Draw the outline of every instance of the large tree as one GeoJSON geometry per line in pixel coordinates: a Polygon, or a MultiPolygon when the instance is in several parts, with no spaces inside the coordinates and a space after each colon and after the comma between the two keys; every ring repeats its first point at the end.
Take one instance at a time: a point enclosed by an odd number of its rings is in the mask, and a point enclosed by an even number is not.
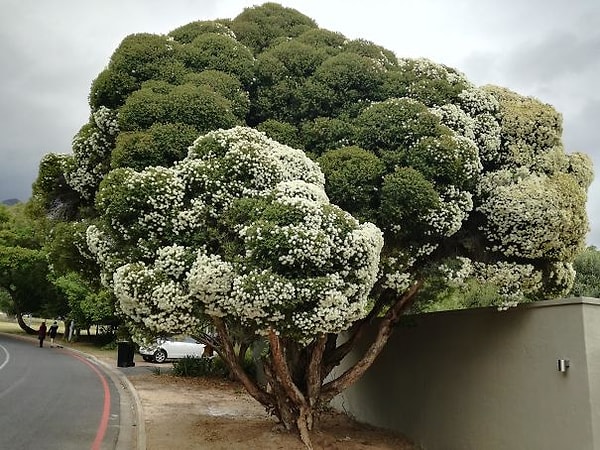
{"type": "Polygon", "coordinates": [[[49,278],[50,271],[44,246],[46,238],[47,225],[44,220],[36,220],[27,205],[20,204],[10,207],[0,206],[0,289],[4,295],[3,308],[10,314],[14,314],[21,328],[28,333],[37,332],[27,325],[23,318],[24,314],[29,313],[41,316],[49,316],[56,317],[65,313],[65,304],[57,293],[49,278]]]}
{"type": "Polygon", "coordinates": [[[114,291],[136,337],[143,339],[160,333],[182,331],[199,334],[209,319],[218,331],[219,339],[204,335],[253,396],[268,407],[288,428],[297,429],[307,446],[315,412],[364,373],[378,355],[399,318],[424,291],[427,299],[462,281],[495,288],[489,302],[502,309],[522,301],[563,296],[573,284],[573,260],[582,249],[587,230],[586,193],[593,176],[588,156],[565,153],[561,140],[561,116],[550,106],[500,87],[476,87],[457,71],[424,59],[401,59],[381,46],[325,30],[297,11],[269,3],[248,9],[232,20],[192,22],[164,36],[141,34],[126,37],[91,87],[91,119],[75,137],[72,156],[48,155],[42,162],[33,195],[55,215],[88,224],[88,242],[101,267],[105,285],[114,291]],[[359,362],[336,379],[327,378],[372,320],[378,322],[378,335],[359,362]],[[244,342],[263,340],[264,385],[243,371],[233,337],[244,342]],[[346,329],[345,341],[337,338],[346,329]]]}

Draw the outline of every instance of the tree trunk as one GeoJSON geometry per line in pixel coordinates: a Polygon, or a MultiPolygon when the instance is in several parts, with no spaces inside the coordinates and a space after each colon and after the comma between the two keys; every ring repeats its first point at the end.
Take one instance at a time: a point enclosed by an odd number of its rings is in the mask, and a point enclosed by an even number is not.
{"type": "Polygon", "coordinates": [[[15,315],[17,319],[17,322],[21,329],[24,330],[27,334],[34,335],[38,333],[38,331],[32,328],[27,324],[24,321],[22,313],[19,310],[15,315]]]}
{"type": "MultiPolygon", "coordinates": [[[[294,420],[294,428],[299,432],[300,438],[308,449],[312,449],[312,446],[309,433],[313,426],[314,418],[314,409],[308,402],[306,397],[294,382],[289,369],[281,343],[281,339],[271,330],[269,333],[269,339],[271,359],[271,366],[273,370],[274,379],[278,381],[290,405],[288,412],[294,420]]],[[[292,427],[292,423],[286,423],[286,428],[292,427]]]]}
{"type": "Polygon", "coordinates": [[[219,335],[219,346],[214,348],[229,366],[231,371],[253,397],[266,407],[267,411],[276,416],[286,429],[297,433],[307,449],[313,449],[310,434],[320,411],[334,397],[360,378],[373,363],[385,345],[403,311],[409,306],[422,285],[421,280],[393,303],[379,323],[376,337],[359,361],[338,377],[323,384],[325,379],[331,371],[349,352],[369,321],[362,322],[354,329],[349,343],[337,346],[336,334],[318,335],[307,347],[302,347],[292,341],[283,340],[273,329],[268,333],[269,355],[263,363],[267,386],[260,385],[245,373],[241,361],[241,354],[236,354],[227,326],[221,317],[213,317],[213,322],[219,335]]]}
{"type": "Polygon", "coordinates": [[[393,329],[393,325],[397,323],[402,313],[409,307],[417,293],[423,284],[422,279],[416,283],[402,296],[397,301],[386,313],[379,325],[376,337],[361,359],[336,379],[328,382],[322,388],[321,394],[322,400],[328,402],[359,379],[373,363],[383,349],[389,338],[393,329]]]}

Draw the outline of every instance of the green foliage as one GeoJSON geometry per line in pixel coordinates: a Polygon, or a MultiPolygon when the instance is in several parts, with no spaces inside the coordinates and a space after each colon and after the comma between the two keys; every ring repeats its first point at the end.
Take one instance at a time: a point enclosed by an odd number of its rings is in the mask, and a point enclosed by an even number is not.
{"type": "Polygon", "coordinates": [[[43,221],[28,216],[27,211],[21,204],[10,208],[1,207],[2,217],[0,224],[0,288],[10,299],[9,305],[5,306],[8,313],[28,313],[43,314],[47,312],[62,311],[63,307],[48,279],[49,268],[46,253],[43,248],[45,239],[46,226],[43,221]]]}
{"type": "Polygon", "coordinates": [[[229,128],[239,123],[233,112],[231,102],[208,86],[195,86],[190,84],[175,86],[165,84],[148,85],[130,95],[120,110],[119,115],[119,125],[122,131],[135,131],[148,129],[155,123],[181,123],[194,126],[198,132],[205,132],[217,128],[229,128]]]}
{"type": "MultiPolygon", "coordinates": [[[[89,97],[94,116],[75,138],[72,157],[51,156],[42,162],[34,191],[37,203],[56,217],[71,219],[106,214],[122,226],[114,239],[118,243],[134,237],[140,240],[134,252],[141,259],[159,247],[160,240],[190,246],[203,243],[230,256],[246,250],[240,246],[235,225],[247,221],[284,221],[289,211],[272,211],[259,202],[234,201],[224,191],[212,197],[206,193],[233,180],[242,184],[258,181],[259,152],[250,144],[244,164],[218,165],[195,162],[181,170],[181,179],[172,174],[198,134],[242,124],[256,127],[274,140],[305,150],[319,160],[326,177],[326,192],[333,202],[363,219],[374,221],[385,232],[386,246],[381,284],[401,291],[436,258],[465,257],[482,263],[474,268],[491,276],[498,262],[510,262],[505,280],[495,282],[498,288],[519,276],[539,280],[538,295],[557,295],[568,286],[572,277],[569,264],[580,250],[588,227],[585,212],[586,191],[593,177],[589,158],[579,154],[567,155],[561,145],[561,116],[550,106],[499,87],[477,88],[453,68],[422,59],[399,59],[389,50],[363,39],[350,40],[338,33],[318,28],[314,21],[297,11],[272,3],[246,9],[234,20],[200,21],[181,26],[166,36],[138,34],[125,38],[94,82],[89,97]],[[167,203],[186,213],[157,224],[167,203]],[[139,170],[155,167],[131,184],[132,172],[123,168],[139,170]],[[216,214],[206,215],[208,209],[223,213],[224,226],[215,226],[216,214]],[[188,230],[174,229],[187,220],[198,222],[188,230]],[[161,227],[154,235],[144,231],[149,225],[161,227]],[[100,185],[104,191],[90,208],[100,185]],[[148,203],[147,198],[154,191],[158,200],[148,203]],[[110,186],[128,182],[124,190],[110,186]],[[118,126],[110,120],[118,115],[118,126]]],[[[214,161],[223,156],[221,144],[208,137],[194,147],[192,157],[214,161]]],[[[74,265],[70,250],[57,244],[57,253],[64,253],[62,266],[74,265]]],[[[287,245],[271,235],[273,245],[287,245]]],[[[241,187],[231,184],[233,198],[241,187]]]]}
{"type": "Polygon", "coordinates": [[[570,294],[572,296],[580,296],[600,298],[600,252],[594,246],[590,246],[579,254],[575,259],[574,266],[576,273],[574,284],[570,294]]]}
{"type": "Polygon", "coordinates": [[[229,372],[226,365],[221,358],[217,357],[208,358],[202,357],[202,358],[187,356],[173,362],[173,374],[182,377],[212,377],[225,378],[229,372]]]}
{"type": "Polygon", "coordinates": [[[384,83],[384,89],[387,97],[410,97],[428,106],[439,106],[450,103],[457,103],[460,93],[470,86],[468,81],[454,69],[423,59],[401,59],[397,69],[389,71],[386,75],[384,83]]]}
{"type": "Polygon", "coordinates": [[[130,35],[125,38],[112,55],[108,68],[118,73],[132,75],[138,83],[152,79],[161,79],[157,76],[164,70],[164,66],[173,64],[179,56],[181,48],[177,43],[172,41],[166,36],[144,33],[130,35]]]}
{"type": "Polygon", "coordinates": [[[463,309],[496,306],[502,299],[498,292],[499,287],[492,283],[483,283],[474,279],[470,279],[460,286],[448,286],[447,281],[442,277],[436,280],[433,276],[428,281],[418,296],[411,310],[414,313],[422,313],[463,309]]]}
{"type": "Polygon", "coordinates": [[[194,39],[207,33],[222,34],[233,38],[233,34],[227,25],[230,21],[228,20],[217,20],[215,21],[195,21],[177,28],[169,33],[169,36],[173,38],[177,41],[183,44],[188,44],[194,41],[194,39]]]}
{"type": "Polygon", "coordinates": [[[357,130],[357,143],[364,148],[375,151],[388,150],[394,151],[401,150],[405,151],[425,137],[438,137],[445,133],[449,134],[449,130],[442,126],[438,117],[431,113],[425,105],[419,102],[406,98],[404,99],[391,99],[381,103],[377,103],[369,107],[361,113],[356,122],[357,130]]]}
{"type": "Polygon", "coordinates": [[[238,119],[243,120],[249,112],[250,102],[248,94],[244,89],[240,81],[233,76],[221,71],[215,70],[205,70],[198,73],[191,73],[185,76],[184,83],[190,83],[197,86],[207,86],[230,101],[232,105],[232,111],[238,119]]]}
{"type": "Polygon", "coordinates": [[[313,20],[293,9],[284,7],[275,3],[265,3],[259,7],[247,8],[232,21],[230,27],[234,32],[239,42],[252,49],[254,53],[258,53],[269,46],[275,40],[282,37],[295,37],[312,28],[317,28],[316,24],[313,20]]]}
{"type": "Polygon", "coordinates": [[[335,116],[347,114],[351,117],[355,116],[368,106],[370,101],[380,101],[384,99],[384,94],[382,89],[384,80],[384,73],[373,60],[349,51],[345,51],[329,58],[322,63],[316,71],[314,77],[316,85],[312,85],[308,91],[307,95],[315,104],[319,105],[322,111],[335,116]],[[323,87],[319,90],[319,84],[323,87]]]}
{"type": "Polygon", "coordinates": [[[296,40],[292,41],[287,40],[261,53],[258,59],[257,76],[269,79],[273,82],[281,81],[285,78],[297,78],[301,79],[311,76],[316,70],[325,60],[328,56],[324,49],[300,42],[296,40]],[[261,61],[267,61],[273,59],[279,66],[279,71],[275,73],[271,70],[273,65],[265,64],[261,65],[261,61]]]}
{"type": "Polygon", "coordinates": [[[79,221],[77,222],[54,222],[44,248],[47,253],[48,260],[52,266],[52,275],[56,277],[72,272],[77,272],[91,280],[98,280],[98,267],[95,261],[85,249],[87,249],[86,236],[86,230],[90,223],[87,221],[79,221]]]}
{"type": "Polygon", "coordinates": [[[111,157],[111,168],[128,167],[138,171],[150,166],[162,166],[169,167],[186,156],[188,148],[197,137],[197,130],[193,126],[180,123],[153,123],[146,131],[128,132],[120,133],[111,157]]]}
{"type": "Polygon", "coordinates": [[[97,110],[100,106],[104,106],[113,109],[120,107],[125,101],[128,95],[132,92],[138,89],[140,84],[135,77],[127,73],[120,72],[112,69],[107,68],[102,71],[92,83],[90,93],[88,98],[90,106],[93,110],[97,110]]]}
{"type": "Polygon", "coordinates": [[[88,281],[79,274],[75,272],[69,272],[64,275],[59,277],[54,280],[54,284],[61,293],[67,300],[70,308],[69,317],[74,320],[78,328],[88,328],[92,325],[97,324],[107,325],[116,323],[114,297],[111,292],[105,289],[98,289],[90,285],[88,281]]]}
{"type": "Polygon", "coordinates": [[[216,70],[224,72],[237,77],[244,86],[249,86],[253,76],[253,62],[254,58],[251,52],[245,47],[241,45],[233,38],[226,35],[214,33],[205,33],[195,38],[190,45],[185,46],[183,50],[183,60],[186,66],[194,71],[199,72],[206,70],[216,70]]]}
{"type": "Polygon", "coordinates": [[[40,207],[50,216],[56,219],[69,220],[75,218],[78,212],[77,209],[80,205],[81,200],[79,196],[66,181],[65,174],[72,165],[73,159],[72,155],[48,154],[41,159],[39,167],[38,175],[32,187],[32,201],[40,207]]]}
{"type": "Polygon", "coordinates": [[[286,145],[296,148],[301,148],[302,146],[299,139],[297,127],[291,124],[271,119],[261,123],[255,128],[265,133],[268,137],[286,145]]]}
{"type": "Polygon", "coordinates": [[[347,40],[341,33],[335,32],[329,30],[317,28],[312,28],[305,31],[296,38],[297,43],[298,42],[323,51],[330,55],[334,55],[342,51],[342,49],[347,40]]]}
{"type": "Polygon", "coordinates": [[[363,220],[375,220],[384,167],[383,162],[373,153],[358,147],[346,147],[329,151],[319,158],[318,162],[327,179],[326,191],[331,201],[345,210],[351,212],[354,216],[363,220]]]}
{"type": "Polygon", "coordinates": [[[385,228],[391,230],[397,235],[412,236],[418,236],[423,234],[423,230],[426,226],[424,218],[427,214],[439,205],[439,197],[432,184],[417,170],[410,168],[400,168],[384,177],[381,193],[381,202],[379,222],[383,224],[385,228]]]}
{"type": "Polygon", "coordinates": [[[348,121],[337,118],[322,117],[318,117],[313,120],[305,121],[302,125],[302,134],[306,150],[321,155],[327,151],[350,145],[354,141],[355,131],[355,126],[348,121]]]}
{"type": "Polygon", "coordinates": [[[12,304],[12,300],[8,292],[2,288],[0,286],[0,311],[3,312],[8,313],[13,310],[12,304]]]}
{"type": "MultiPolygon", "coordinates": [[[[231,372],[226,362],[218,356],[210,357],[197,357],[187,356],[173,362],[173,375],[183,377],[200,377],[223,378],[231,378],[231,372]]],[[[253,378],[256,374],[256,365],[251,352],[247,352],[241,364],[245,372],[253,378]]]]}

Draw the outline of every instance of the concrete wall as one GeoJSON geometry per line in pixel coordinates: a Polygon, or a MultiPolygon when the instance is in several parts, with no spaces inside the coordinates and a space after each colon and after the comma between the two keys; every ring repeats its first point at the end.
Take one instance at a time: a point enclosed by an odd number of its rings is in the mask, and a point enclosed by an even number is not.
{"type": "MultiPolygon", "coordinates": [[[[427,314],[409,317],[396,329],[384,351],[362,380],[334,400],[334,406],[346,411],[361,421],[401,432],[412,438],[426,450],[565,449],[600,449],[600,299],[576,298],[525,305],[502,312],[490,308],[427,314]],[[557,370],[557,359],[570,359],[570,367],[565,374],[557,370]]],[[[355,358],[353,353],[345,364],[355,358]]]]}
{"type": "Polygon", "coordinates": [[[600,448],[600,300],[596,300],[595,303],[591,303],[583,304],[583,312],[586,352],[588,367],[588,375],[590,395],[591,420],[593,437],[596,448],[600,448]]]}

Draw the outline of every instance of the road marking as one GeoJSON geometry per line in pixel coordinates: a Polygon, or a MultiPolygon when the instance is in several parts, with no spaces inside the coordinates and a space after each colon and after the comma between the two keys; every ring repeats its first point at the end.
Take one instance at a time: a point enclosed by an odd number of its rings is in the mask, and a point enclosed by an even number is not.
{"type": "Polygon", "coordinates": [[[2,370],[8,363],[10,359],[10,355],[8,351],[5,347],[0,344],[0,348],[4,351],[6,355],[6,359],[0,365],[0,370],[2,370]]]}
{"type": "Polygon", "coordinates": [[[94,442],[91,447],[91,450],[101,450],[101,445],[108,427],[110,412],[111,397],[108,383],[105,377],[97,368],[97,367],[84,358],[76,355],[70,355],[80,360],[91,368],[101,380],[104,392],[103,410],[101,419],[94,442]]]}

